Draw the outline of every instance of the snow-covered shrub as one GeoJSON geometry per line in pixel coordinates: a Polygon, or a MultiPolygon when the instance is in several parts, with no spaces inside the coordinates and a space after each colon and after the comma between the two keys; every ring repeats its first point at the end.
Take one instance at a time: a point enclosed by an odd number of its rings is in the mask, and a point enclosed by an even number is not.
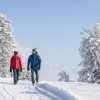
{"type": "Polygon", "coordinates": [[[58,76],[60,76],[59,80],[57,81],[61,82],[64,81],[65,82],[69,82],[69,76],[65,73],[67,72],[63,71],[59,73],[58,72],[58,76]]]}
{"type": "Polygon", "coordinates": [[[23,80],[31,80],[31,73],[32,72],[28,71],[27,70],[24,66],[23,70],[20,75],[20,79],[23,80]]]}

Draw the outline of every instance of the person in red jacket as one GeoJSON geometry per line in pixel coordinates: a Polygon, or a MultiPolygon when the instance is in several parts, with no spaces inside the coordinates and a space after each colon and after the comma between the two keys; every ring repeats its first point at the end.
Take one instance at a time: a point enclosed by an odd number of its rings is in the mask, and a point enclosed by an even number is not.
{"type": "Polygon", "coordinates": [[[16,51],[14,51],[14,55],[11,57],[10,62],[10,71],[11,73],[13,69],[14,79],[14,85],[17,84],[17,83],[19,79],[19,72],[23,71],[22,70],[22,64],[21,59],[18,55],[18,52],[16,51]]]}

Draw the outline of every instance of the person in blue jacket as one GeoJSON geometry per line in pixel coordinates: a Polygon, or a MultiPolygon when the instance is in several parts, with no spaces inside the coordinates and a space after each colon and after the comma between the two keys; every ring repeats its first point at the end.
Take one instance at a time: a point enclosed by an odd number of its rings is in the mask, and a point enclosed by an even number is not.
{"type": "Polygon", "coordinates": [[[31,75],[32,83],[34,86],[35,81],[37,85],[39,78],[39,71],[41,67],[41,59],[39,55],[38,55],[35,47],[33,50],[32,48],[32,53],[29,57],[28,59],[27,70],[29,71],[31,68],[31,75]],[[36,76],[36,78],[34,78],[34,77],[34,72],[36,76]]]}

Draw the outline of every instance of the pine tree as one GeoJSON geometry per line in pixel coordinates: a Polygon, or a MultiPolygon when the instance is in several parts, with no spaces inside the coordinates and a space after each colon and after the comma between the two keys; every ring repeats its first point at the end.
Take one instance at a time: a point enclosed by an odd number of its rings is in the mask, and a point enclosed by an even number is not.
{"type": "Polygon", "coordinates": [[[69,82],[69,77],[66,73],[65,71],[62,71],[58,74],[60,77],[58,81],[60,82],[64,81],[65,82],[69,82]]]}
{"type": "Polygon", "coordinates": [[[79,80],[85,82],[89,82],[93,83],[99,81],[100,83],[100,24],[96,24],[96,26],[95,26],[93,31],[85,29],[83,30],[82,34],[84,35],[83,40],[81,44],[81,46],[79,50],[80,51],[80,55],[82,59],[82,60],[80,64],[81,68],[82,67],[81,71],[78,72],[79,76],[79,80]]]}
{"type": "Polygon", "coordinates": [[[11,23],[6,17],[5,15],[1,14],[0,15],[0,76],[3,77],[8,77],[9,75],[9,66],[10,58],[12,55],[12,53],[15,48],[15,40],[13,36],[12,37],[12,32],[11,23]]]}

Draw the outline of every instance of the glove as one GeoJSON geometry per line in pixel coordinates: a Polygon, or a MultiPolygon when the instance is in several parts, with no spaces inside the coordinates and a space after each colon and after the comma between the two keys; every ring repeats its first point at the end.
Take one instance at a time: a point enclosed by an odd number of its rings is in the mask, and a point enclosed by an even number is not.
{"type": "Polygon", "coordinates": [[[28,71],[31,69],[27,68],[27,72],[28,71]]]}
{"type": "Polygon", "coordinates": [[[10,67],[10,72],[12,72],[12,69],[10,67]]]}
{"type": "Polygon", "coordinates": [[[22,72],[22,68],[20,68],[20,72],[22,72]]]}
{"type": "Polygon", "coordinates": [[[40,70],[40,67],[37,69],[40,70]]]}

